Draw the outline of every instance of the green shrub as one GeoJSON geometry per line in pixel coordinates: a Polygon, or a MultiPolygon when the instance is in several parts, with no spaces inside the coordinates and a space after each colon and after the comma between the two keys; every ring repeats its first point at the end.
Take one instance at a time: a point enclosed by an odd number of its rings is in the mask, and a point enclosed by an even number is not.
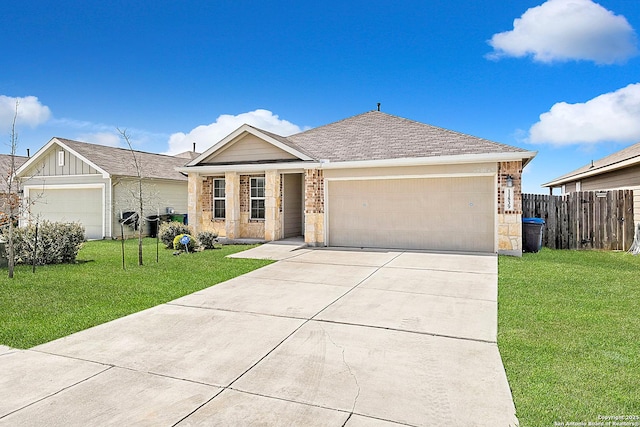
{"type": "Polygon", "coordinates": [[[218,234],[213,232],[206,231],[202,231],[197,234],[197,239],[200,243],[204,249],[214,249],[214,246],[217,241],[218,234]]]}
{"type": "MultiPolygon", "coordinates": [[[[38,225],[38,238],[36,252],[36,264],[41,265],[65,263],[74,263],[78,253],[85,239],[84,228],[80,223],[68,223],[44,221],[38,225]]],[[[13,236],[15,258],[16,264],[32,264],[34,255],[35,225],[24,227],[15,228],[13,236]]],[[[8,240],[8,230],[5,229],[3,233],[4,240],[8,240]]]]}
{"type": "Polygon", "coordinates": [[[180,240],[187,236],[189,240],[187,246],[188,251],[191,252],[195,251],[199,246],[198,241],[192,236],[188,234],[180,234],[174,238],[173,243],[173,248],[176,250],[185,250],[185,245],[180,240]]]}
{"type": "Polygon", "coordinates": [[[173,248],[174,244],[174,240],[176,236],[183,234],[187,234],[191,235],[193,233],[191,227],[179,222],[173,221],[175,222],[163,223],[161,224],[158,232],[158,236],[160,240],[164,243],[167,248],[173,248]]]}

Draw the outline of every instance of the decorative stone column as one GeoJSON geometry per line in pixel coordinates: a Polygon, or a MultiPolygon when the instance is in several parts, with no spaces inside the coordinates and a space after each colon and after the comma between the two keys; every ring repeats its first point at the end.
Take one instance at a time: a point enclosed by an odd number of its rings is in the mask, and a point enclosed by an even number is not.
{"type": "Polygon", "coordinates": [[[225,227],[226,237],[230,239],[235,239],[240,237],[240,177],[238,173],[234,172],[225,172],[225,198],[226,216],[225,227]]]}
{"type": "Polygon", "coordinates": [[[196,173],[188,173],[188,205],[187,209],[188,217],[188,221],[196,235],[202,228],[202,177],[196,173]]]}
{"type": "Polygon", "coordinates": [[[305,242],[310,246],[324,246],[324,184],[323,171],[318,169],[305,170],[305,228],[304,232],[305,242]]]}
{"type": "Polygon", "coordinates": [[[281,213],[281,176],[279,172],[275,170],[270,170],[265,172],[265,234],[264,236],[265,240],[270,241],[278,240],[283,238],[282,220],[281,213]]]}
{"type": "Polygon", "coordinates": [[[518,256],[522,255],[522,161],[513,161],[511,162],[501,162],[498,167],[498,253],[507,255],[518,256]],[[513,192],[513,199],[511,209],[507,210],[506,207],[508,203],[505,199],[505,189],[507,186],[507,177],[511,177],[513,192]]]}

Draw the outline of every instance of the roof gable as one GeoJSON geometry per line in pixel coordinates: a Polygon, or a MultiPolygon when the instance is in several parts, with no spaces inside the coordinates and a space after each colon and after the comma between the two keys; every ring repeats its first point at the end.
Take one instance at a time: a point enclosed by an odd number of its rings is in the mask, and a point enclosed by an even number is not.
{"type": "Polygon", "coordinates": [[[269,161],[314,160],[293,144],[286,138],[245,124],[240,127],[192,161],[187,166],[193,166],[207,164],[248,163],[269,161]]]}
{"type": "Polygon", "coordinates": [[[58,138],[53,138],[24,164],[17,172],[18,176],[24,177],[41,176],[76,175],[101,175],[108,178],[108,173],[92,162],[66,145],[63,141],[58,138]],[[62,165],[60,165],[58,157],[61,151],[63,154],[62,165]]]}

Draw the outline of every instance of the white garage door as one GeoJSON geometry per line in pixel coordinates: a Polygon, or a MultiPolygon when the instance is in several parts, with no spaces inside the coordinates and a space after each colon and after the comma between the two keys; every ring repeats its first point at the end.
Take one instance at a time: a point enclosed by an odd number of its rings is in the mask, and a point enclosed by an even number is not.
{"type": "Polygon", "coordinates": [[[80,188],[50,189],[32,188],[29,194],[34,203],[31,208],[32,216],[39,215],[40,219],[65,222],[80,222],[85,228],[85,238],[90,239],[103,239],[103,197],[101,188],[80,188]]]}
{"type": "Polygon", "coordinates": [[[474,177],[428,178],[328,181],[328,229],[329,245],[336,246],[395,248],[484,252],[495,252],[495,205],[494,178],[490,176],[474,177]]]}

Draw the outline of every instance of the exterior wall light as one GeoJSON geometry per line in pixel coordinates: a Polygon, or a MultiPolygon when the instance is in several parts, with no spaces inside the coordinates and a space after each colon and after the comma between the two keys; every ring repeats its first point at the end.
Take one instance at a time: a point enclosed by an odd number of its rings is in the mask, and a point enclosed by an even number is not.
{"type": "Polygon", "coordinates": [[[506,180],[506,186],[509,187],[513,187],[513,177],[511,175],[507,175],[506,180]]]}

